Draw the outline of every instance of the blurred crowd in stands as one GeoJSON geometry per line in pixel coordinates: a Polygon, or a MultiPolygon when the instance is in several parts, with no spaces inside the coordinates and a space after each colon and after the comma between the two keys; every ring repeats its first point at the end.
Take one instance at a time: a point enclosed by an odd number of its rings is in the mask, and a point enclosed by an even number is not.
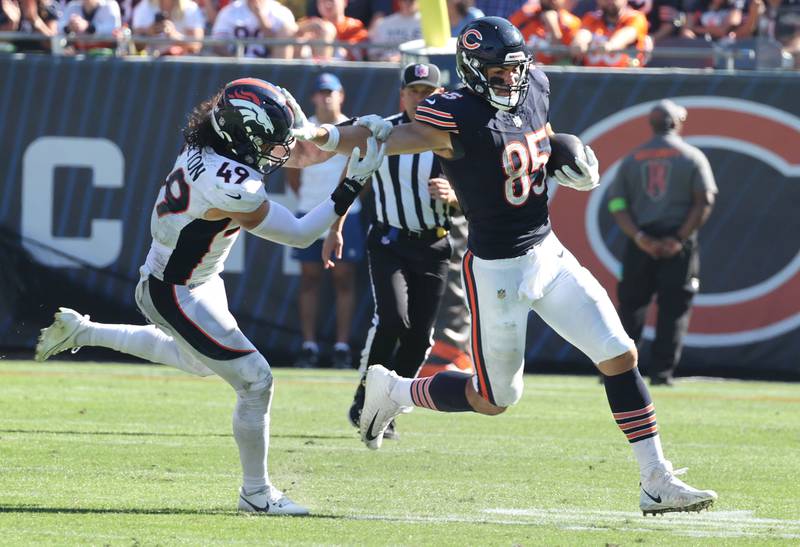
{"type": "MultiPolygon", "coordinates": [[[[153,55],[239,55],[288,59],[400,61],[399,44],[421,38],[419,0],[119,0],[0,0],[0,30],[69,37],[67,52],[115,48],[121,37],[131,37],[130,53],[153,55]],[[269,45],[249,41],[237,51],[235,45],[205,44],[185,40],[209,38],[274,39],[269,45]],[[143,37],[160,37],[183,42],[137,43],[143,37]],[[86,35],[111,38],[108,43],[86,42],[86,35]]],[[[470,20],[487,14],[508,17],[521,31],[537,53],[538,63],[613,67],[638,67],[649,63],[655,47],[729,47],[744,43],[773,44],[789,65],[800,66],[800,0],[527,0],[446,0],[454,37],[470,20]]],[[[13,51],[48,51],[50,41],[14,41],[13,51]]]]}

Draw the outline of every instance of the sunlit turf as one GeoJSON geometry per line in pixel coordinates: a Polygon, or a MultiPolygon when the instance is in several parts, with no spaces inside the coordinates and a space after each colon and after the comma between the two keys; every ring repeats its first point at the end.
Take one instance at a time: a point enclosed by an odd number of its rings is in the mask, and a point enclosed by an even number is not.
{"type": "Polygon", "coordinates": [[[218,378],[199,379],[162,366],[15,362],[0,362],[0,544],[151,545],[155,544],[542,545],[649,545],[792,544],[800,543],[800,384],[699,380],[681,380],[675,388],[653,389],[666,454],[677,467],[690,467],[686,481],[698,487],[716,489],[721,497],[710,513],[644,518],[638,510],[638,471],[630,449],[609,414],[603,389],[592,377],[528,376],[522,402],[498,418],[417,410],[399,419],[400,442],[386,441],[380,452],[367,451],[345,418],[356,380],[356,372],[275,369],[276,389],[273,405],[270,469],[274,483],[313,511],[314,518],[258,518],[235,513],[240,464],[230,429],[234,392],[218,378]]]}

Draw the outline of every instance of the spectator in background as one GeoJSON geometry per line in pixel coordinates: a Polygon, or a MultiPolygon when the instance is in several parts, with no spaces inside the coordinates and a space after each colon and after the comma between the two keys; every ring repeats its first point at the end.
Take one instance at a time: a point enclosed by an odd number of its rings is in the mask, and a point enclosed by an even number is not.
{"type": "MultiPolygon", "coordinates": [[[[323,42],[327,45],[311,44],[305,44],[295,47],[295,56],[299,58],[310,59],[317,61],[328,61],[332,59],[336,56],[336,49],[333,43],[336,39],[337,35],[337,30],[334,24],[318,17],[312,17],[301,22],[301,24],[295,37],[299,43],[308,42],[323,42]]],[[[345,51],[340,57],[346,55],[345,51]]]]}
{"type": "MultiPolygon", "coordinates": [[[[59,14],[57,5],[52,0],[20,0],[21,18],[17,29],[19,32],[41,34],[48,38],[58,34],[58,22],[59,14]]],[[[17,42],[17,51],[24,52],[45,52],[50,51],[50,41],[36,42],[17,42]]]]}
{"type": "Polygon", "coordinates": [[[451,35],[454,37],[458,36],[465,26],[473,20],[485,16],[481,10],[474,6],[474,0],[447,0],[448,13],[451,29],[451,35]]]}
{"type": "Polygon", "coordinates": [[[205,32],[210,35],[219,12],[223,8],[231,2],[225,2],[224,4],[218,0],[197,0],[197,3],[204,15],[205,23],[205,32]]]}
{"type": "Polygon", "coordinates": [[[545,64],[552,64],[563,59],[569,59],[572,55],[568,53],[546,53],[551,45],[573,46],[576,37],[581,28],[581,20],[564,8],[565,0],[531,0],[510,17],[510,21],[519,29],[527,43],[535,54],[535,61],[545,64]]]}
{"type": "MultiPolygon", "coordinates": [[[[347,0],[317,0],[317,7],[321,19],[334,25],[336,29],[336,40],[354,45],[368,40],[369,34],[362,21],[345,15],[345,10],[348,3],[347,0]]],[[[351,49],[347,51],[336,51],[333,56],[355,60],[361,60],[365,54],[359,49],[351,49]]],[[[298,33],[304,35],[314,30],[309,30],[308,26],[320,26],[315,17],[308,17],[300,21],[298,33]]]]}
{"type": "MultiPolygon", "coordinates": [[[[212,38],[289,38],[294,36],[297,30],[297,26],[294,16],[290,10],[275,0],[236,0],[220,10],[212,30],[212,38]]],[[[249,57],[293,58],[293,45],[271,46],[251,44],[244,47],[244,56],[249,57]]],[[[221,55],[229,55],[235,53],[235,46],[218,46],[214,49],[221,55]]]]}
{"type": "Polygon", "coordinates": [[[699,288],[699,257],[697,233],[710,214],[717,188],[708,160],[700,150],[688,144],[679,136],[687,114],[685,109],[668,100],[663,100],[652,109],[649,120],[654,136],[624,159],[609,192],[609,210],[622,231],[629,237],[623,260],[622,277],[618,286],[619,310],[621,320],[629,336],[638,344],[641,338],[647,310],[655,294],[659,305],[656,332],[647,369],[653,385],[671,385],[674,371],[680,359],[683,337],[687,333],[692,301],[699,288]]]}
{"type": "MultiPolygon", "coordinates": [[[[393,11],[392,4],[392,0],[352,0],[347,3],[345,11],[345,16],[360,20],[367,29],[371,29],[381,19],[393,11]]],[[[317,0],[308,0],[306,15],[308,17],[320,17],[317,0]]]]}
{"type": "Polygon", "coordinates": [[[743,23],[745,0],[699,0],[696,10],[690,18],[690,28],[697,36],[706,36],[715,41],[722,39],[731,40],[735,39],[735,31],[743,23]]]}
{"type": "Polygon", "coordinates": [[[487,16],[497,16],[507,18],[512,14],[522,7],[526,0],[476,0],[475,4],[478,9],[487,16]]]}
{"type": "Polygon", "coordinates": [[[767,14],[769,33],[784,46],[784,50],[793,55],[795,62],[795,68],[800,68],[800,0],[768,0],[767,14]]]}
{"type": "Polygon", "coordinates": [[[75,37],[72,43],[76,49],[89,49],[101,47],[113,47],[114,44],[94,42],[81,42],[79,36],[95,35],[106,36],[117,35],[122,27],[120,8],[115,0],[71,0],[65,7],[58,24],[60,32],[75,37]]]}
{"type": "Polygon", "coordinates": [[[634,67],[643,65],[646,51],[653,48],[648,36],[648,22],[643,14],[627,6],[627,0],[597,0],[598,10],[586,13],[582,19],[582,28],[576,37],[575,44],[580,50],[585,52],[583,63],[586,66],[613,67],[634,67]],[[622,51],[628,48],[635,48],[640,51],[637,55],[631,56],[622,51]]]}
{"type": "MultiPolygon", "coordinates": [[[[195,2],[191,0],[141,0],[135,7],[133,11],[133,35],[169,38],[174,40],[193,39],[203,39],[205,31],[205,22],[203,13],[195,2]]],[[[145,49],[151,54],[160,55],[174,55],[195,54],[200,51],[202,43],[192,43],[155,46],[149,46],[145,49]]]]}
{"type": "Polygon", "coordinates": [[[693,39],[697,37],[689,27],[688,22],[688,13],[694,0],[654,0],[647,14],[650,35],[656,44],[661,39],[678,37],[689,39],[693,39]]]}
{"type": "Polygon", "coordinates": [[[379,48],[374,48],[370,50],[369,56],[371,60],[397,62],[401,61],[401,54],[397,48],[401,43],[422,38],[419,6],[417,0],[398,0],[398,11],[382,19],[373,29],[370,33],[370,43],[385,46],[392,46],[393,49],[379,48]]]}
{"type": "Polygon", "coordinates": [[[0,31],[14,31],[18,30],[21,19],[21,11],[17,0],[0,0],[0,31]]]}
{"type": "MultiPolygon", "coordinates": [[[[361,261],[364,255],[364,237],[360,216],[361,204],[357,199],[350,208],[344,226],[346,247],[335,269],[331,271],[336,303],[336,340],[332,358],[334,369],[348,369],[352,367],[352,358],[349,342],[355,303],[355,264],[361,261]]],[[[323,265],[320,259],[325,234],[308,248],[293,250],[293,257],[301,262],[299,301],[299,314],[304,342],[295,366],[306,368],[315,367],[319,361],[319,348],[316,329],[321,285],[323,274],[323,265]]],[[[341,180],[348,158],[343,155],[335,155],[324,162],[301,169],[286,169],[288,185],[298,194],[298,219],[331,194],[341,180]]],[[[317,77],[312,98],[316,113],[309,120],[316,125],[340,123],[349,119],[341,112],[345,96],[341,81],[332,73],[322,73],[317,77]]]]}

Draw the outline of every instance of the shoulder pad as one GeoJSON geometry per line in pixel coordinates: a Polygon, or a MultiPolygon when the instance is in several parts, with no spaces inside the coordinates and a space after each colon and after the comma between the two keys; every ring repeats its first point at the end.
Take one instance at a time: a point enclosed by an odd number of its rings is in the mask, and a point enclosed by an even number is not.
{"type": "Polygon", "coordinates": [[[425,124],[444,131],[458,132],[458,118],[457,114],[460,100],[464,95],[457,91],[452,91],[439,94],[432,95],[421,102],[416,109],[416,120],[425,124]]]}
{"type": "Polygon", "coordinates": [[[540,90],[546,94],[549,94],[550,90],[550,86],[548,77],[543,70],[537,67],[530,68],[530,77],[535,86],[537,86],[540,90]]]}
{"type": "Polygon", "coordinates": [[[262,180],[263,176],[259,172],[233,160],[212,154],[208,159],[207,164],[210,168],[205,175],[210,184],[204,185],[205,195],[211,206],[224,211],[237,212],[250,212],[255,210],[268,198],[262,180]]]}

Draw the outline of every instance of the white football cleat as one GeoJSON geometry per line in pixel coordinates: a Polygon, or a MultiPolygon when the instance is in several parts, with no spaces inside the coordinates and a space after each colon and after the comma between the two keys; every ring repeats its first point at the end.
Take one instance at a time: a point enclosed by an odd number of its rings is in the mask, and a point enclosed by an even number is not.
{"type": "Polygon", "coordinates": [[[380,448],[387,428],[394,418],[404,411],[404,407],[394,402],[390,397],[391,390],[399,377],[394,371],[390,371],[381,365],[373,365],[367,371],[365,383],[365,396],[364,405],[360,416],[359,425],[361,439],[369,449],[376,450],[380,448]]]}
{"type": "Polygon", "coordinates": [[[645,516],[649,514],[660,514],[670,512],[697,512],[710,507],[718,497],[717,493],[711,490],[698,490],[686,484],[675,476],[686,472],[686,468],[680,469],[673,472],[672,464],[668,461],[662,466],[657,466],[646,480],[640,484],[640,508],[645,516]]]}
{"type": "Polygon", "coordinates": [[[37,344],[35,352],[35,360],[41,362],[46,360],[54,355],[66,350],[80,348],[75,342],[77,336],[87,325],[90,318],[87,314],[83,316],[71,309],[62,307],[54,316],[54,321],[49,327],[42,329],[37,344]]]}
{"type": "Polygon", "coordinates": [[[274,487],[268,486],[266,489],[247,495],[242,487],[240,490],[238,505],[238,510],[242,512],[254,513],[272,515],[304,516],[309,515],[309,510],[293,501],[282,492],[274,487]]]}

